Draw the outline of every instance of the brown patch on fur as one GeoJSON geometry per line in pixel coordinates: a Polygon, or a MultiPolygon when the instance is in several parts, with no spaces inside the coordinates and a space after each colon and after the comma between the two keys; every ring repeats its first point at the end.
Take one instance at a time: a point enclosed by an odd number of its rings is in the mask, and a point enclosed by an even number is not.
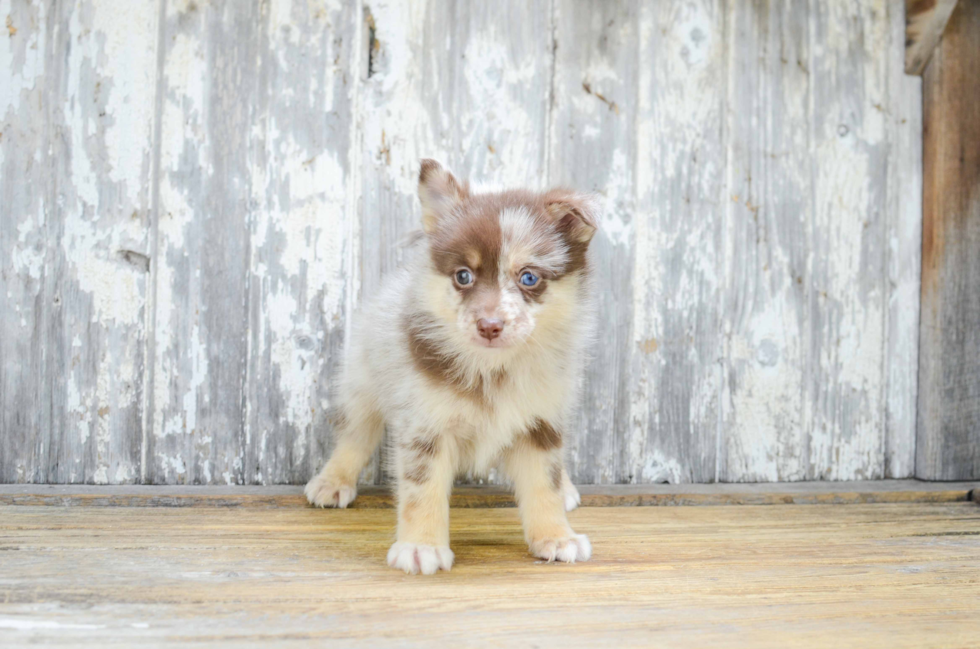
{"type": "Polygon", "coordinates": [[[408,497],[402,506],[401,514],[406,523],[411,523],[416,516],[423,503],[421,500],[415,497],[408,497]]]}
{"type": "Polygon", "coordinates": [[[405,471],[404,478],[416,484],[422,484],[428,479],[431,462],[438,452],[438,438],[432,437],[416,437],[406,444],[401,444],[403,451],[406,455],[404,459],[406,464],[413,467],[405,471]]]}
{"type": "Polygon", "coordinates": [[[551,450],[560,447],[562,442],[561,433],[547,422],[537,417],[528,431],[528,435],[532,443],[541,450],[551,450]]]}
{"type": "Polygon", "coordinates": [[[590,241],[597,228],[594,216],[586,204],[575,193],[562,189],[548,191],[543,197],[547,211],[555,221],[555,225],[568,248],[568,262],[564,270],[564,274],[574,273],[586,269],[588,263],[587,252],[590,241]]]}
{"type": "Polygon", "coordinates": [[[434,381],[447,384],[458,384],[460,379],[457,368],[456,358],[440,349],[436,343],[423,334],[426,326],[432,322],[424,317],[410,318],[405,323],[409,346],[417,369],[434,381]]]}
{"type": "Polygon", "coordinates": [[[440,221],[438,229],[431,234],[430,253],[435,269],[451,278],[460,267],[468,267],[474,272],[474,283],[457,287],[466,301],[482,300],[493,301],[499,288],[500,256],[503,240],[500,222],[500,213],[506,209],[527,210],[536,236],[534,253],[544,257],[554,254],[556,245],[565,248],[565,262],[560,269],[531,268],[541,279],[534,287],[525,287],[518,282],[522,268],[511,269],[526,302],[540,302],[546,292],[549,280],[558,280],[571,273],[588,272],[588,246],[596,227],[594,216],[587,201],[570,190],[556,189],[542,194],[526,190],[514,190],[489,194],[465,195],[455,205],[451,214],[440,221]]]}
{"type": "Polygon", "coordinates": [[[430,466],[426,461],[422,460],[416,462],[411,468],[406,470],[403,477],[407,480],[417,485],[423,484],[428,480],[430,466]]]}
{"type": "Polygon", "coordinates": [[[437,450],[437,438],[416,438],[407,446],[407,450],[412,452],[419,457],[435,457],[437,450]]]}
{"type": "Polygon", "coordinates": [[[425,324],[432,321],[426,316],[420,314],[407,320],[406,325],[409,346],[416,368],[432,381],[450,388],[461,396],[475,400],[485,408],[489,405],[486,396],[486,390],[499,388],[506,381],[506,371],[497,368],[485,379],[481,374],[472,385],[466,381],[459,370],[455,356],[442,350],[437,343],[424,335],[425,324]]]}
{"type": "Polygon", "coordinates": [[[587,254],[588,246],[588,242],[584,243],[580,243],[570,244],[568,248],[568,262],[565,268],[565,274],[569,274],[588,270],[588,258],[587,254]]]}
{"type": "Polygon", "coordinates": [[[560,463],[556,461],[552,465],[550,473],[552,481],[552,486],[556,491],[561,489],[562,483],[562,467],[560,463]]]}
{"type": "Polygon", "coordinates": [[[474,273],[474,283],[461,288],[469,297],[484,288],[496,289],[498,284],[499,257],[502,244],[502,235],[499,220],[499,210],[493,210],[493,203],[483,200],[480,195],[463,201],[458,208],[459,213],[436,232],[430,243],[430,252],[435,267],[443,274],[451,276],[461,267],[469,267],[474,273]]]}

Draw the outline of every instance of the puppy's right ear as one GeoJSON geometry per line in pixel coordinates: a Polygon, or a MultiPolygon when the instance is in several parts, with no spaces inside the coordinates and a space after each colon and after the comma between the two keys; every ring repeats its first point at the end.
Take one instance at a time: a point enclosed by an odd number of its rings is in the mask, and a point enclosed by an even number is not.
{"type": "Polygon", "coordinates": [[[454,206],[465,198],[468,194],[467,187],[459,183],[455,177],[438,162],[432,159],[422,159],[420,168],[418,192],[422,208],[422,223],[424,231],[430,235],[434,233],[440,220],[450,213],[454,206]]]}

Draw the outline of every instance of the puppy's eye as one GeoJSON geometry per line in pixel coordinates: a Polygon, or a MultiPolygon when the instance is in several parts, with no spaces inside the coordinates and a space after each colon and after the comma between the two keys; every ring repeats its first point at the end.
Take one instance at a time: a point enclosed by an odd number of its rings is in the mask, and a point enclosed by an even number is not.
{"type": "Polygon", "coordinates": [[[539,281],[537,276],[530,272],[526,271],[520,276],[520,283],[527,287],[533,287],[539,281]]]}
{"type": "Polygon", "coordinates": [[[462,286],[467,286],[473,282],[473,275],[469,270],[465,269],[461,269],[456,272],[455,277],[457,283],[462,286]]]}

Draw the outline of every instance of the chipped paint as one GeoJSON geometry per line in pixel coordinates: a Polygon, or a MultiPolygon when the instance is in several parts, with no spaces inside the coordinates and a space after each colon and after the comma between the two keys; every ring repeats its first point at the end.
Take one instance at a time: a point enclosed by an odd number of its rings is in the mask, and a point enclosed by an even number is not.
{"type": "Polygon", "coordinates": [[[143,255],[155,83],[156,1],[117,3],[92,0],[74,3],[0,3],[0,12],[8,17],[8,28],[0,39],[0,60],[9,74],[0,88],[0,200],[5,208],[0,214],[0,259],[3,266],[0,312],[14,317],[0,319],[3,368],[0,372],[0,413],[1,444],[0,479],[49,482],[87,482],[132,481],[137,473],[143,324],[147,274],[119,257],[119,249],[143,255]]]}
{"type": "MultiPolygon", "coordinates": [[[[302,483],[329,453],[330,381],[337,371],[356,307],[402,259],[398,243],[417,226],[417,159],[433,155],[475,182],[503,185],[567,184],[600,194],[604,209],[595,244],[600,334],[569,445],[571,474],[580,482],[842,479],[911,476],[913,456],[919,237],[919,84],[901,76],[901,17],[883,0],[803,7],[714,0],[679,3],[573,3],[456,6],[447,26],[443,0],[213,2],[89,0],[54,5],[0,0],[0,65],[9,72],[0,92],[0,224],[1,422],[6,433],[0,480],[61,482],[302,483]]],[[[384,480],[380,456],[364,479],[384,480]]]]}

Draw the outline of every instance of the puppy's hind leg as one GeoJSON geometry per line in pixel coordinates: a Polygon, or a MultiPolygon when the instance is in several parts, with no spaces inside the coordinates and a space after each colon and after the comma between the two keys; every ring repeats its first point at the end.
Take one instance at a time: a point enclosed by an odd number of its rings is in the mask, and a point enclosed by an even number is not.
{"type": "Polygon", "coordinates": [[[562,489],[565,509],[567,513],[574,510],[581,504],[581,497],[578,490],[571,481],[566,468],[562,467],[562,489]]]}
{"type": "Polygon", "coordinates": [[[327,464],[305,487],[305,495],[311,504],[320,507],[333,507],[344,508],[356,498],[356,484],[360,473],[381,441],[384,429],[384,421],[372,402],[366,397],[355,395],[341,409],[335,432],[336,445],[327,464]]]}

